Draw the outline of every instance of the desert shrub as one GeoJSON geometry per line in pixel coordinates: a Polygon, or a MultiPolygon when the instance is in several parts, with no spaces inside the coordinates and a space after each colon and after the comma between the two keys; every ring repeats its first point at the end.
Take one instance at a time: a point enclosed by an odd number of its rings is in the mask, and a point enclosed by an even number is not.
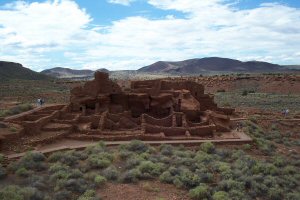
{"type": "Polygon", "coordinates": [[[73,169],[69,174],[68,178],[82,178],[83,177],[83,173],[78,169],[73,169]]]}
{"type": "Polygon", "coordinates": [[[164,144],[159,147],[160,151],[161,154],[165,156],[172,156],[174,153],[174,147],[172,145],[168,145],[164,144]]]}
{"type": "Polygon", "coordinates": [[[64,164],[60,163],[55,163],[50,166],[48,171],[51,173],[55,173],[59,171],[67,171],[71,168],[70,167],[64,164]]]}
{"type": "Polygon", "coordinates": [[[23,177],[27,177],[31,174],[30,173],[26,168],[22,167],[16,170],[18,171],[15,172],[18,176],[23,177]]]}
{"type": "Polygon", "coordinates": [[[43,191],[49,189],[48,180],[48,178],[45,178],[41,176],[36,175],[32,175],[30,176],[26,179],[28,183],[29,184],[25,184],[30,186],[33,187],[39,189],[37,190],[43,191]]]}
{"type": "Polygon", "coordinates": [[[243,147],[244,150],[250,150],[251,149],[251,145],[249,144],[244,144],[243,147]]]}
{"type": "Polygon", "coordinates": [[[61,190],[63,191],[59,191],[54,194],[54,200],[71,200],[73,195],[72,194],[71,192],[66,190],[61,190]]]}
{"type": "Polygon", "coordinates": [[[124,149],[120,149],[118,155],[122,160],[125,160],[133,156],[135,154],[132,152],[124,149]]]}
{"type": "Polygon", "coordinates": [[[98,172],[92,171],[93,172],[86,173],[83,175],[84,179],[91,181],[94,181],[95,176],[99,175],[98,174],[98,172]]]}
{"type": "Polygon", "coordinates": [[[300,192],[292,192],[287,194],[286,195],[286,199],[289,200],[299,200],[300,198],[300,192]]]}
{"type": "Polygon", "coordinates": [[[209,172],[200,171],[202,172],[200,172],[196,171],[196,172],[198,175],[200,179],[200,182],[205,183],[211,183],[213,180],[213,174],[209,172]]]}
{"type": "Polygon", "coordinates": [[[234,190],[243,191],[244,189],[244,184],[238,181],[231,179],[227,179],[229,180],[222,180],[219,184],[218,186],[221,190],[229,192],[229,191],[234,190]]]}
{"type": "Polygon", "coordinates": [[[282,171],[283,174],[293,174],[297,173],[297,169],[293,166],[289,165],[285,167],[284,167],[282,171]]]}
{"type": "Polygon", "coordinates": [[[95,154],[102,153],[106,151],[106,147],[104,142],[102,141],[99,142],[95,145],[86,147],[86,148],[83,152],[87,154],[95,154]]]}
{"type": "Polygon", "coordinates": [[[47,166],[45,162],[44,162],[46,158],[42,153],[33,152],[29,152],[19,160],[16,162],[11,164],[11,165],[8,167],[14,171],[18,170],[16,169],[24,168],[28,170],[42,171],[43,170],[47,169],[47,166]]]}
{"type": "Polygon", "coordinates": [[[271,163],[264,163],[263,166],[263,173],[267,175],[275,175],[279,173],[279,171],[277,167],[271,163]]]}
{"type": "Polygon", "coordinates": [[[206,142],[200,145],[201,150],[207,153],[213,153],[215,150],[215,146],[210,142],[206,142]]]}
{"type": "Polygon", "coordinates": [[[66,180],[63,184],[65,186],[63,186],[66,190],[79,193],[84,193],[82,192],[86,191],[88,185],[86,181],[83,179],[70,179],[66,180]]]}
{"type": "Polygon", "coordinates": [[[183,187],[187,188],[191,188],[196,186],[200,184],[201,181],[199,176],[196,174],[187,169],[184,169],[180,174],[178,178],[179,178],[180,182],[181,182],[183,187]]]}
{"type": "Polygon", "coordinates": [[[159,176],[159,180],[164,183],[173,183],[174,179],[174,175],[173,177],[169,171],[166,171],[164,172],[159,176]]]}
{"type": "Polygon", "coordinates": [[[145,178],[150,175],[151,176],[157,176],[161,174],[163,167],[161,163],[154,163],[150,161],[142,161],[138,167],[139,170],[145,178]]]}
{"type": "Polygon", "coordinates": [[[117,180],[119,178],[120,174],[118,170],[115,168],[117,167],[111,166],[109,167],[104,170],[103,170],[102,174],[106,179],[111,180],[117,180]]]}
{"type": "Polygon", "coordinates": [[[205,164],[209,163],[213,161],[213,156],[204,152],[200,151],[199,150],[194,158],[195,161],[199,163],[205,163],[205,164]]]}
{"type": "Polygon", "coordinates": [[[243,90],[242,95],[243,96],[247,96],[248,95],[248,91],[247,90],[243,90]]]}
{"type": "Polygon", "coordinates": [[[49,161],[47,162],[56,162],[60,160],[63,156],[63,152],[62,151],[58,151],[58,152],[53,153],[49,156],[47,160],[49,161]]]}
{"type": "Polygon", "coordinates": [[[34,107],[30,104],[21,104],[19,105],[18,105],[10,109],[5,111],[2,113],[1,114],[2,117],[5,117],[6,116],[19,114],[19,113],[27,111],[32,109],[34,107]]]}
{"type": "Polygon", "coordinates": [[[225,159],[229,159],[231,156],[232,152],[230,150],[224,149],[216,149],[215,152],[220,158],[224,160],[225,159]]]}
{"type": "Polygon", "coordinates": [[[92,168],[105,168],[109,166],[113,160],[114,158],[112,154],[106,153],[101,153],[97,154],[91,154],[87,160],[89,164],[90,164],[92,168]]]}
{"type": "Polygon", "coordinates": [[[45,196],[44,193],[35,188],[31,187],[24,187],[26,188],[22,188],[22,192],[24,197],[24,199],[33,200],[43,200],[45,196]]]}
{"type": "Polygon", "coordinates": [[[275,177],[268,175],[269,176],[265,176],[263,183],[265,185],[268,187],[272,187],[276,185],[277,185],[277,181],[275,177]]]}
{"type": "Polygon", "coordinates": [[[31,200],[40,200],[44,199],[44,195],[38,190],[35,188],[28,187],[22,188],[18,186],[14,185],[9,185],[11,186],[7,186],[0,190],[0,199],[3,200],[22,200],[26,199],[31,200]]]}
{"type": "Polygon", "coordinates": [[[268,197],[273,200],[281,200],[283,195],[283,192],[281,188],[277,187],[273,187],[269,189],[268,192],[268,197]]]}
{"type": "Polygon", "coordinates": [[[144,143],[142,141],[136,140],[132,140],[129,144],[123,145],[122,144],[121,148],[134,152],[141,153],[148,151],[149,147],[144,143]]]}
{"type": "Polygon", "coordinates": [[[210,194],[208,186],[205,185],[205,184],[201,184],[203,185],[198,186],[195,188],[190,190],[189,192],[189,196],[193,199],[198,200],[205,199],[210,197],[210,194]]]}
{"type": "Polygon", "coordinates": [[[268,193],[268,188],[267,186],[263,184],[264,177],[261,175],[254,175],[250,181],[250,186],[252,195],[250,196],[256,197],[262,195],[266,195],[267,191],[268,193]]]}
{"type": "Polygon", "coordinates": [[[238,190],[234,189],[229,191],[229,195],[232,200],[235,200],[248,199],[246,193],[243,191],[238,190]]]}
{"type": "Polygon", "coordinates": [[[22,193],[22,189],[20,187],[12,185],[8,186],[7,186],[0,190],[0,199],[3,200],[23,200],[24,198],[23,194],[22,193]]]}
{"type": "Polygon", "coordinates": [[[215,192],[212,197],[213,200],[230,200],[230,198],[227,192],[223,191],[217,191],[219,192],[215,192]]]}
{"type": "Polygon", "coordinates": [[[131,169],[139,165],[143,160],[143,159],[137,156],[135,157],[133,157],[127,160],[125,164],[125,168],[127,169],[131,169]]]}
{"type": "Polygon", "coordinates": [[[142,176],[141,171],[140,173],[139,169],[132,169],[128,171],[127,171],[123,174],[121,178],[122,182],[128,183],[137,182],[142,176]]]}
{"type": "Polygon", "coordinates": [[[88,190],[84,192],[85,193],[81,195],[78,199],[79,200],[96,200],[100,199],[96,197],[96,191],[94,190],[88,190]]]}
{"type": "Polygon", "coordinates": [[[5,167],[4,169],[0,163],[0,180],[4,178],[6,176],[6,172],[5,167]]]}
{"type": "Polygon", "coordinates": [[[69,166],[73,166],[78,163],[78,159],[77,157],[73,155],[73,151],[67,151],[69,152],[65,152],[61,158],[60,161],[61,162],[69,166]]]}
{"type": "Polygon", "coordinates": [[[286,163],[284,159],[280,156],[274,156],[273,159],[273,164],[278,167],[282,167],[285,166],[286,163]]]}
{"type": "Polygon", "coordinates": [[[98,176],[95,176],[94,181],[97,186],[101,186],[106,183],[107,179],[106,181],[106,178],[100,175],[96,175],[98,176]]]}

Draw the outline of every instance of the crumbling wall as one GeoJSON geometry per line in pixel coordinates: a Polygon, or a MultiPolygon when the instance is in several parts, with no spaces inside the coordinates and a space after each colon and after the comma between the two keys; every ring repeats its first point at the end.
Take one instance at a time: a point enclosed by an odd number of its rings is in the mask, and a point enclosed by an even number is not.
{"type": "Polygon", "coordinates": [[[159,126],[170,127],[172,126],[172,120],[173,116],[171,115],[168,116],[168,117],[160,119],[157,119],[146,114],[144,114],[145,123],[151,125],[159,126]]]}

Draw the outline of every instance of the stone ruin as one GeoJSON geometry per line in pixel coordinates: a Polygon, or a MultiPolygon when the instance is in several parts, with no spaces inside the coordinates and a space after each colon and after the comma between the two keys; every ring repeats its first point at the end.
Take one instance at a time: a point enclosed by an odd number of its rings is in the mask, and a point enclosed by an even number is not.
{"type": "Polygon", "coordinates": [[[229,116],[233,114],[234,109],[228,108],[220,108],[214,103],[213,96],[204,93],[204,86],[200,84],[190,81],[182,80],[160,79],[156,80],[132,81],[130,89],[124,90],[116,83],[109,79],[109,74],[101,72],[96,72],[94,80],[86,82],[83,86],[76,87],[71,90],[70,103],[67,105],[60,105],[50,106],[35,110],[24,115],[13,117],[6,120],[6,121],[20,125],[22,128],[19,132],[6,138],[6,140],[12,139],[17,140],[21,138],[23,144],[29,145],[44,144],[62,138],[81,140],[94,140],[117,141],[137,139],[142,140],[156,141],[173,140],[189,140],[240,139],[240,137],[234,134],[230,134],[232,131],[232,123],[229,116]],[[221,136],[227,134],[227,138],[221,136]]]}

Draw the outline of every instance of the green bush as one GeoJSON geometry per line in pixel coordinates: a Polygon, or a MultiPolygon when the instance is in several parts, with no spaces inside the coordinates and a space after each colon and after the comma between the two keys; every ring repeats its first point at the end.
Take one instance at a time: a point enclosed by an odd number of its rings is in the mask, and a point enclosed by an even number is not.
{"type": "Polygon", "coordinates": [[[120,174],[118,170],[115,168],[117,167],[111,166],[109,167],[104,170],[103,170],[102,174],[106,179],[111,180],[117,180],[119,178],[120,174]]]}
{"type": "Polygon", "coordinates": [[[273,187],[269,189],[268,192],[268,197],[273,200],[281,200],[283,195],[283,192],[281,188],[277,187],[273,187]]]}
{"type": "Polygon", "coordinates": [[[63,156],[63,152],[62,151],[58,151],[58,152],[53,153],[49,156],[47,160],[49,161],[47,162],[58,162],[63,156]]]}
{"type": "Polygon", "coordinates": [[[101,186],[106,183],[107,179],[106,181],[106,178],[100,175],[96,175],[98,176],[95,176],[94,181],[97,186],[101,186]]]}
{"type": "Polygon", "coordinates": [[[26,168],[22,167],[23,168],[19,168],[16,172],[17,175],[21,177],[27,177],[31,174],[30,173],[26,168]]]}
{"type": "Polygon", "coordinates": [[[214,159],[212,155],[205,153],[207,152],[198,151],[195,157],[194,158],[195,162],[203,164],[207,164],[213,161],[214,159]]]}
{"type": "Polygon", "coordinates": [[[139,170],[142,174],[144,176],[149,174],[151,176],[159,176],[161,174],[162,170],[162,164],[158,163],[157,164],[150,161],[142,161],[138,167],[139,170]]]}
{"type": "Polygon", "coordinates": [[[213,200],[230,200],[230,198],[227,192],[221,191],[217,191],[219,192],[215,192],[212,197],[213,200]]]}
{"type": "Polygon", "coordinates": [[[64,164],[60,163],[55,163],[51,165],[49,169],[50,174],[51,173],[55,173],[59,171],[69,171],[70,169],[70,167],[64,164]]]}
{"type": "Polygon", "coordinates": [[[44,199],[44,195],[35,188],[25,187],[27,188],[22,188],[18,186],[14,185],[11,185],[7,186],[3,187],[5,188],[0,189],[0,199],[3,200],[19,200],[40,199],[44,199]]]}
{"type": "Polygon", "coordinates": [[[210,142],[206,142],[200,145],[201,150],[207,153],[213,153],[215,150],[215,146],[210,142]]]}
{"type": "Polygon", "coordinates": [[[248,95],[248,91],[247,90],[243,90],[242,95],[243,96],[247,96],[248,95]]]}
{"type": "Polygon", "coordinates": [[[79,200],[97,200],[100,199],[96,197],[96,191],[94,190],[88,190],[77,199],[79,200]]]}
{"type": "Polygon", "coordinates": [[[128,171],[123,174],[121,179],[122,181],[123,182],[128,183],[137,182],[142,176],[141,171],[140,173],[139,169],[132,169],[128,171]]]}
{"type": "Polygon", "coordinates": [[[112,155],[108,153],[101,153],[97,154],[91,154],[87,160],[91,167],[94,168],[104,168],[108,167],[111,163],[113,159],[113,155],[112,155]]]}
{"type": "Polygon", "coordinates": [[[139,156],[135,156],[135,157],[130,158],[126,161],[125,166],[126,169],[131,169],[137,166],[143,161],[145,160],[143,158],[139,156]]]}
{"type": "Polygon", "coordinates": [[[164,145],[161,145],[159,149],[160,149],[160,153],[165,156],[172,156],[174,153],[174,147],[172,145],[168,145],[162,144],[164,145]]]}
{"type": "Polygon", "coordinates": [[[199,176],[196,174],[187,169],[184,169],[180,174],[178,178],[179,178],[180,182],[181,182],[183,187],[187,188],[191,188],[196,186],[200,184],[201,180],[199,176]]]}
{"type": "Polygon", "coordinates": [[[22,189],[17,186],[9,185],[11,186],[7,186],[0,190],[0,199],[3,200],[23,200],[24,198],[23,194],[22,193],[22,189]]]}
{"type": "Polygon", "coordinates": [[[0,117],[4,117],[12,115],[20,114],[21,113],[32,109],[34,107],[30,104],[21,104],[19,105],[18,105],[8,110],[6,110],[0,114],[0,117]]]}
{"type": "Polygon", "coordinates": [[[169,171],[167,171],[163,172],[159,177],[159,180],[164,183],[173,183],[174,179],[174,178],[169,171]]]}
{"type": "Polygon", "coordinates": [[[297,169],[293,166],[289,165],[285,167],[284,167],[282,171],[282,173],[287,175],[288,174],[292,174],[290,175],[295,174],[297,173],[297,169]]]}
{"type": "Polygon", "coordinates": [[[207,186],[203,184],[204,185],[197,186],[196,188],[192,189],[189,191],[189,195],[192,199],[199,200],[206,199],[210,197],[210,194],[208,186],[207,186]]]}
{"type": "Polygon", "coordinates": [[[300,192],[290,192],[292,193],[288,193],[286,196],[286,199],[289,200],[299,200],[300,198],[300,192]]]}
{"type": "Polygon", "coordinates": [[[129,144],[123,145],[120,147],[130,151],[134,152],[141,153],[145,152],[149,150],[149,146],[142,142],[143,141],[136,140],[132,140],[129,144]]]}
{"type": "Polygon", "coordinates": [[[21,168],[24,168],[28,170],[41,171],[47,169],[47,166],[45,162],[44,162],[46,158],[42,153],[33,152],[29,152],[19,160],[16,162],[12,163],[9,167],[11,169],[14,171],[15,171],[21,168]]]}

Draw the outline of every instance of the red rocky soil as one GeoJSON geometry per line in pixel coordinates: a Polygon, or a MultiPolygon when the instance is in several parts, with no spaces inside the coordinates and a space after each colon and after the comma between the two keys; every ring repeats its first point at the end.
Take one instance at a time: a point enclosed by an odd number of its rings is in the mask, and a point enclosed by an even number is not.
{"type": "Polygon", "coordinates": [[[134,184],[124,184],[112,183],[108,183],[102,188],[97,191],[100,197],[104,200],[186,200],[190,199],[186,190],[177,189],[174,185],[160,183],[159,181],[150,181],[148,182],[141,182],[134,184]]]}

